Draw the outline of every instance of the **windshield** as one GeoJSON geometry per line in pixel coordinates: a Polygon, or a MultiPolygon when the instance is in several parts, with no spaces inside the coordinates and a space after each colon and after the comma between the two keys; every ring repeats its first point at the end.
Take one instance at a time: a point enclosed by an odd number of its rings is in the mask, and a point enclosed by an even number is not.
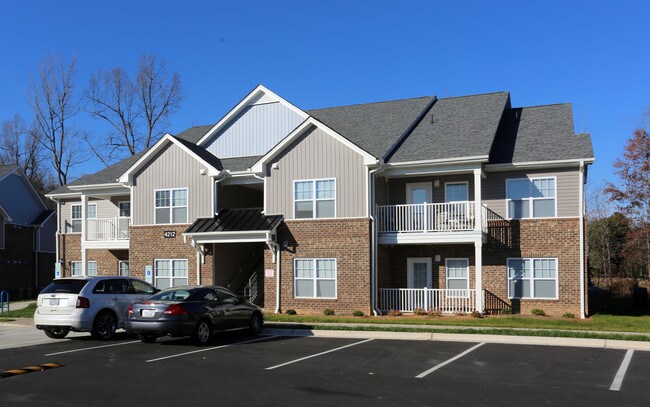
{"type": "Polygon", "coordinates": [[[59,293],[63,293],[78,294],[86,284],[87,284],[88,280],[63,279],[61,280],[55,280],[41,291],[41,294],[59,293]]]}

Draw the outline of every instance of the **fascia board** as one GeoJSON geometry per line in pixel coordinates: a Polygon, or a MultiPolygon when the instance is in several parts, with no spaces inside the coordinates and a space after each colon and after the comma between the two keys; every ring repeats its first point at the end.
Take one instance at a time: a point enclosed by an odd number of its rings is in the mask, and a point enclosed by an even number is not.
{"type": "Polygon", "coordinates": [[[4,222],[9,222],[13,221],[13,220],[10,215],[6,212],[4,208],[0,205],[0,214],[2,214],[4,219],[4,222]]]}
{"type": "Polygon", "coordinates": [[[303,117],[304,120],[309,116],[304,111],[298,108],[284,99],[260,84],[256,87],[236,105],[203,136],[196,144],[200,146],[205,142],[211,139],[211,137],[219,131],[250,104],[253,99],[262,94],[268,95],[275,99],[286,107],[303,117]]]}
{"type": "Polygon", "coordinates": [[[490,172],[507,171],[515,169],[526,169],[551,168],[566,165],[578,165],[582,162],[588,165],[594,163],[595,159],[593,158],[585,158],[581,159],[554,160],[544,161],[536,161],[516,163],[490,164],[485,165],[485,170],[490,172]]]}

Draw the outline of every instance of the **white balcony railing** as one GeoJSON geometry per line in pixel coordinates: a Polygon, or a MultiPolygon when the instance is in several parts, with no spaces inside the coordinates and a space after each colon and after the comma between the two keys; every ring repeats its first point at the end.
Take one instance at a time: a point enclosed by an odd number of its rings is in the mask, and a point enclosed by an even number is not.
{"type": "Polygon", "coordinates": [[[87,219],[87,228],[86,239],[90,241],[129,240],[129,234],[130,218],[117,217],[115,218],[103,218],[87,219]]]}
{"type": "Polygon", "coordinates": [[[476,289],[433,289],[423,288],[419,289],[405,288],[379,288],[378,295],[379,308],[383,311],[396,310],[404,312],[412,312],[416,309],[421,309],[425,311],[440,311],[444,313],[470,313],[476,310],[476,289]]]}

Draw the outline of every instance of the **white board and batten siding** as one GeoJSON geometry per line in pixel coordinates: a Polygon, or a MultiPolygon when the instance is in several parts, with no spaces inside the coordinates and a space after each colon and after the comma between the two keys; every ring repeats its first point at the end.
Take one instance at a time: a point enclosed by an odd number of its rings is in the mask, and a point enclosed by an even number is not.
{"type": "Polygon", "coordinates": [[[293,180],[304,180],[330,178],[336,178],[336,218],[363,217],[367,216],[366,197],[367,170],[364,165],[362,156],[323,131],[315,127],[311,127],[287,148],[266,168],[267,184],[266,212],[270,214],[283,214],[286,219],[294,219],[293,198],[293,180]],[[277,163],[277,169],[271,169],[273,163],[277,163]]]}
{"type": "Polygon", "coordinates": [[[132,206],[131,211],[132,225],[153,225],[155,221],[154,216],[155,190],[165,189],[188,188],[188,223],[192,223],[198,217],[212,217],[212,178],[207,175],[201,175],[200,171],[206,167],[192,156],[174,144],[169,144],[135,174],[132,189],[132,206]]]}
{"type": "Polygon", "coordinates": [[[263,156],[305,120],[297,112],[278,102],[273,103],[256,104],[248,106],[204,145],[206,149],[219,158],[229,158],[253,156],[263,156]]]}
{"type": "Polygon", "coordinates": [[[573,168],[534,170],[526,170],[495,172],[488,172],[486,178],[482,180],[482,193],[483,203],[496,213],[505,218],[506,214],[506,179],[526,178],[556,177],[557,207],[557,217],[565,217],[570,218],[579,216],[580,201],[579,196],[579,171],[577,167],[573,168]]]}

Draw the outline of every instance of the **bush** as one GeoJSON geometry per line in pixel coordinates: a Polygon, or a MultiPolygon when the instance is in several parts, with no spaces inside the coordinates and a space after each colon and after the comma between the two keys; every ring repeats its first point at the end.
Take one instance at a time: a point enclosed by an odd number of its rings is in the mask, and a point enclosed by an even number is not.
{"type": "Polygon", "coordinates": [[[356,310],[352,312],[353,316],[360,317],[364,316],[364,312],[359,310],[356,310]]]}
{"type": "Polygon", "coordinates": [[[544,311],[541,309],[540,309],[534,308],[536,309],[532,309],[531,312],[532,315],[540,316],[544,316],[546,315],[544,311]]]}
{"type": "Polygon", "coordinates": [[[500,311],[500,313],[503,315],[511,315],[512,313],[512,309],[510,308],[505,308],[500,311]]]}
{"type": "Polygon", "coordinates": [[[476,310],[471,313],[471,317],[476,318],[481,318],[483,317],[481,313],[478,311],[476,310]]]}
{"type": "Polygon", "coordinates": [[[397,316],[401,316],[404,314],[400,311],[391,309],[391,310],[388,311],[387,315],[390,316],[396,317],[397,316]]]}
{"type": "Polygon", "coordinates": [[[297,315],[297,312],[293,309],[288,309],[286,312],[287,315],[297,315]]]}
{"type": "Polygon", "coordinates": [[[415,308],[413,312],[416,315],[427,315],[427,313],[425,309],[421,308],[415,308]]]}
{"type": "Polygon", "coordinates": [[[562,315],[563,318],[567,318],[571,319],[575,318],[575,315],[572,313],[567,312],[562,315]]]}
{"type": "Polygon", "coordinates": [[[427,313],[428,317],[442,317],[442,312],[439,310],[432,310],[427,313]]]}
{"type": "Polygon", "coordinates": [[[331,309],[327,308],[323,311],[323,314],[327,316],[331,316],[335,315],[335,311],[331,309]]]}

